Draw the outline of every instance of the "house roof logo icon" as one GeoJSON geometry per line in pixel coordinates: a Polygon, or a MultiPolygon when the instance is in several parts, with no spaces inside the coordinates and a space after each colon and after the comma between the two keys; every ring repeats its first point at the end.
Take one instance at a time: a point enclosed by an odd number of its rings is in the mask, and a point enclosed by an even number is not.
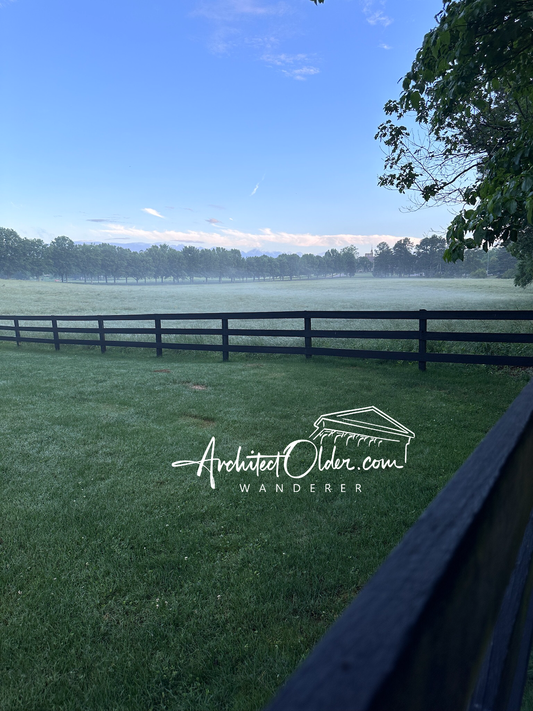
{"type": "Polygon", "coordinates": [[[336,442],[339,438],[345,440],[346,444],[353,439],[358,447],[362,444],[370,445],[375,444],[379,447],[382,442],[396,442],[404,445],[405,461],[407,461],[407,448],[415,434],[399,422],[374,406],[366,407],[321,415],[314,423],[315,429],[311,436],[312,441],[319,439],[321,444],[327,438],[333,438],[336,442]]]}

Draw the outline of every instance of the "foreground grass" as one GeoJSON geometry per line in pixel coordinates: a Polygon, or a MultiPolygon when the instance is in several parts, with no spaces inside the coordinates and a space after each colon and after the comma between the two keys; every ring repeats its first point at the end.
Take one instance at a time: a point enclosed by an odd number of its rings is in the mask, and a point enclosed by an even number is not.
{"type": "Polygon", "coordinates": [[[143,354],[99,353],[74,349],[58,353],[6,346],[0,350],[1,399],[0,600],[0,708],[8,710],[77,709],[151,709],[248,710],[261,708],[331,624],[525,384],[525,377],[479,368],[433,366],[423,374],[412,364],[352,363],[336,359],[242,358],[224,364],[213,358],[175,355],[162,361],[143,354]],[[310,493],[308,477],[300,493],[275,493],[273,476],[254,480],[248,494],[240,492],[241,476],[221,473],[213,491],[206,476],[197,477],[195,468],[173,469],[170,463],[178,459],[199,459],[212,435],[216,437],[218,456],[233,459],[237,450],[276,453],[292,440],[309,437],[319,414],[375,404],[416,433],[405,470],[358,472],[356,477],[327,472],[312,474],[317,493],[310,493]]]}

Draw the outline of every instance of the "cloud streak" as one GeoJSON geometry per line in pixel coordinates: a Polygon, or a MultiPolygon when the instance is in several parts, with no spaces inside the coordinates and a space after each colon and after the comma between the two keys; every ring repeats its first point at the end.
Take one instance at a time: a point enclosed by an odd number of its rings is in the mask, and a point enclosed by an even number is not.
{"type": "Polygon", "coordinates": [[[252,192],[250,195],[250,197],[254,196],[259,188],[261,181],[262,183],[265,177],[265,174],[264,174],[260,181],[257,183],[252,192]]]}
{"type": "Polygon", "coordinates": [[[165,219],[164,216],[163,216],[154,209],[150,208],[142,208],[142,211],[146,212],[146,213],[160,218],[165,219]]]}

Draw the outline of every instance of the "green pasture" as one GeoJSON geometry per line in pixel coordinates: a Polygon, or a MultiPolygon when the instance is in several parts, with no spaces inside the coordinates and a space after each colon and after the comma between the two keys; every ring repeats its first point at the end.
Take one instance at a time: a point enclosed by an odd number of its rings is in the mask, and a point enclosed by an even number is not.
{"type": "MultiPolygon", "coordinates": [[[[528,309],[531,304],[531,289],[516,289],[510,280],[494,279],[378,279],[368,275],[359,275],[353,278],[271,282],[177,285],[115,285],[5,280],[0,282],[0,315],[76,315],[164,313],[313,310],[354,310],[483,309],[528,309]]],[[[533,347],[529,344],[497,344],[428,341],[427,352],[482,353],[492,355],[533,355],[533,347]]],[[[313,341],[314,346],[405,351],[409,352],[419,349],[415,340],[338,339],[327,341],[316,337],[313,341]]],[[[522,332],[533,330],[532,322],[493,322],[466,321],[456,322],[429,322],[429,330],[497,331],[522,332]]],[[[417,330],[418,321],[348,321],[313,319],[313,328],[346,328],[365,330],[417,330]]],[[[302,320],[286,319],[260,321],[234,320],[229,323],[234,328],[299,329],[303,327],[302,320]]],[[[302,338],[233,337],[231,344],[303,346],[302,338]]],[[[220,336],[178,336],[164,335],[162,341],[188,343],[220,343],[220,336]]],[[[165,321],[165,327],[220,327],[220,322],[190,321],[173,322],[165,321]]],[[[105,326],[140,328],[153,328],[153,321],[108,321],[105,326]]],[[[116,335],[111,340],[154,340],[153,335],[116,335]]],[[[58,325],[96,328],[96,321],[71,323],[65,322],[58,325]]],[[[97,338],[97,336],[67,335],[71,338],[97,338]]],[[[51,339],[51,334],[33,333],[33,337],[41,335],[51,339]]],[[[2,330],[0,318],[0,334],[13,335],[2,330]]],[[[21,325],[35,325],[35,323],[21,321],[21,325]]]]}
{"type": "Polygon", "coordinates": [[[114,285],[8,280],[0,280],[0,315],[96,314],[145,313],[171,313],[229,311],[339,310],[434,309],[501,309],[508,308],[525,309],[531,307],[533,288],[520,289],[513,286],[512,280],[490,278],[482,280],[474,279],[375,278],[370,275],[358,275],[352,278],[215,284],[114,285]]]}
{"type": "MultiPolygon", "coordinates": [[[[381,363],[330,358],[238,356],[223,364],[219,355],[175,353],[158,360],[153,353],[111,348],[104,356],[94,349],[2,344],[0,348],[0,484],[0,708],[7,711],[90,710],[259,710],[283,683],[521,390],[528,378],[524,371],[432,364],[422,373],[414,363],[381,363]],[[207,471],[197,477],[197,466],[171,467],[176,460],[198,461],[214,436],[217,456],[226,460],[252,453],[274,454],[296,439],[308,439],[320,414],[373,405],[415,432],[405,468],[351,472],[313,469],[296,490],[287,474],[219,472],[211,489],[207,471]]],[[[394,281],[354,279],[303,287],[303,283],[261,284],[257,294],[247,285],[157,287],[99,287],[31,282],[0,282],[1,312],[22,314],[238,310],[304,308],[355,308],[346,289],[374,289],[375,302],[360,308],[385,308],[387,282],[395,293],[394,281]],[[181,294],[185,304],[170,306],[174,294],[181,294]]],[[[507,282],[483,280],[483,291],[473,282],[469,308],[528,308],[529,292],[507,289],[507,282]]],[[[448,289],[447,283],[434,281],[419,290],[412,282],[396,308],[436,307],[429,290],[448,289]]],[[[457,308],[458,290],[470,286],[461,279],[440,308],[457,308]]],[[[295,456],[295,468],[306,463],[306,451],[295,456]]]]}

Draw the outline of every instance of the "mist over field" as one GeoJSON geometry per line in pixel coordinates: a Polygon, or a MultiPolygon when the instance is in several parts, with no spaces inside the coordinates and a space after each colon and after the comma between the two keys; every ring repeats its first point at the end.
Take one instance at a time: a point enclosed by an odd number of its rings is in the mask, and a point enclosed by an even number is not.
{"type": "Polygon", "coordinates": [[[164,313],[307,310],[404,310],[421,309],[532,309],[533,293],[531,288],[522,289],[515,287],[511,279],[419,279],[415,278],[383,279],[360,275],[355,277],[313,281],[271,282],[177,285],[116,285],[0,280],[0,313],[4,315],[47,315],[164,313]]]}

